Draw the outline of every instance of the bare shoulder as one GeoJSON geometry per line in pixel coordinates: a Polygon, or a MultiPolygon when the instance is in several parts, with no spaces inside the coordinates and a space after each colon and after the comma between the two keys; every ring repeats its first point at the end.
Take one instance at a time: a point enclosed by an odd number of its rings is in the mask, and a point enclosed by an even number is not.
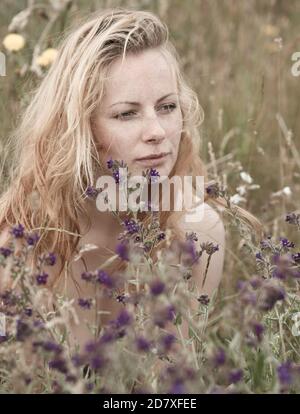
{"type": "Polygon", "coordinates": [[[200,239],[202,240],[211,239],[208,241],[213,241],[222,245],[226,244],[225,243],[225,231],[224,224],[221,213],[207,203],[202,203],[199,207],[187,212],[182,216],[180,221],[182,229],[188,232],[192,231],[196,232],[200,239]]]}
{"type": "Polygon", "coordinates": [[[207,270],[208,259],[208,255],[204,252],[199,263],[195,264],[193,270],[193,279],[195,280],[199,294],[206,294],[210,296],[216,291],[222,278],[223,272],[225,253],[225,229],[221,211],[218,211],[207,203],[202,203],[200,207],[185,213],[180,220],[182,230],[186,232],[196,232],[198,240],[196,242],[198,249],[202,243],[211,242],[215,245],[218,245],[218,249],[211,257],[208,268],[207,270]]]}
{"type": "Polygon", "coordinates": [[[1,232],[0,230],[0,247],[4,247],[7,242],[9,241],[10,235],[10,228],[7,224],[1,232]]]}

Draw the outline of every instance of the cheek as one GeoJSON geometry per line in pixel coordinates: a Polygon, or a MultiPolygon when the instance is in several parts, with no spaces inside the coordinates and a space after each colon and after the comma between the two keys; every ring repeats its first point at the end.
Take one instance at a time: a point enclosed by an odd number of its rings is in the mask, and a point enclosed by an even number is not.
{"type": "Polygon", "coordinates": [[[170,129],[170,133],[169,133],[171,144],[172,147],[174,151],[174,155],[177,156],[177,154],[179,147],[181,139],[182,131],[182,124],[181,117],[180,119],[176,119],[170,129]]]}
{"type": "Polygon", "coordinates": [[[115,152],[119,147],[121,141],[118,130],[117,130],[109,123],[101,121],[103,122],[99,122],[95,131],[95,135],[100,149],[106,151],[110,153],[115,153],[115,152]]]}
{"type": "Polygon", "coordinates": [[[100,131],[99,137],[102,147],[102,149],[107,156],[127,162],[136,147],[135,132],[136,131],[130,130],[129,126],[123,126],[117,127],[114,125],[110,125],[100,131]]]}

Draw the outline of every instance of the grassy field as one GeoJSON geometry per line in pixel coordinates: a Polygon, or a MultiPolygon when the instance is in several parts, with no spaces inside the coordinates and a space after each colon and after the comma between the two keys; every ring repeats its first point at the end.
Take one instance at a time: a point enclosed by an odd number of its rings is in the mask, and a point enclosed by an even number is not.
{"type": "MultiPolygon", "coordinates": [[[[101,8],[119,6],[155,11],[166,23],[170,30],[170,36],[178,50],[186,77],[198,95],[205,114],[205,119],[201,127],[201,156],[208,166],[211,177],[217,177],[228,188],[231,195],[238,194],[245,198],[239,204],[255,214],[264,224],[266,232],[277,238],[284,236],[299,244],[300,238],[296,228],[288,225],[285,220],[286,213],[299,211],[300,191],[300,78],[291,73],[293,53],[300,51],[300,2],[296,0],[238,0],[186,0],[135,0],[74,0],[71,8],[66,12],[62,13],[44,40],[43,49],[57,46],[62,32],[77,18],[101,8]],[[248,185],[239,174],[243,171],[250,175],[254,181],[248,185]],[[241,186],[246,186],[246,194],[242,194],[241,186]]],[[[33,49],[47,23],[42,7],[30,21],[24,32],[27,41],[24,49],[7,59],[7,76],[0,78],[0,156],[7,138],[17,121],[20,108],[27,103],[28,93],[39,81],[35,74],[28,72],[22,77],[15,71],[31,61],[33,49]]],[[[254,263],[243,254],[243,242],[236,228],[227,224],[227,250],[224,276],[221,289],[229,295],[240,276],[250,276],[255,270],[254,263]]],[[[28,4],[26,0],[2,0],[0,15],[0,40],[6,36],[11,19],[28,4]]],[[[48,7],[48,1],[40,0],[38,4],[48,7]]],[[[2,177],[2,185],[5,181],[5,173],[2,177]]],[[[1,43],[0,50],[6,53],[1,43]]]]}
{"type": "MultiPolygon", "coordinates": [[[[298,209],[300,193],[300,158],[299,154],[300,106],[299,96],[300,78],[291,75],[291,55],[300,49],[299,22],[300,3],[296,1],[267,0],[261,1],[218,1],[190,0],[116,1],[77,0],[67,13],[62,13],[45,40],[44,47],[57,45],[61,32],[75,19],[100,8],[119,6],[153,10],[168,24],[171,36],[179,52],[187,79],[198,95],[205,112],[205,119],[201,129],[202,137],[201,156],[209,165],[212,176],[216,174],[229,188],[232,194],[236,194],[236,187],[242,184],[239,174],[239,168],[252,176],[253,182],[261,187],[249,191],[242,205],[258,216],[264,223],[268,231],[277,233],[290,231],[284,221],[284,213],[298,209]],[[291,133],[291,143],[279,124],[277,114],[291,133]],[[285,187],[290,187],[291,195],[272,196],[285,187]]],[[[41,12],[30,20],[26,31],[27,45],[12,59],[8,59],[7,76],[0,79],[1,100],[0,105],[1,130],[0,135],[0,149],[15,124],[20,106],[27,98],[27,93],[39,80],[29,72],[22,78],[15,73],[16,68],[30,62],[33,49],[47,21],[41,12]]],[[[26,1],[3,0],[0,17],[0,39],[5,36],[12,17],[26,6],[26,1]]],[[[39,1],[41,5],[47,6],[48,1],[39,1]]],[[[229,262],[230,274],[234,266],[229,262]]]]}

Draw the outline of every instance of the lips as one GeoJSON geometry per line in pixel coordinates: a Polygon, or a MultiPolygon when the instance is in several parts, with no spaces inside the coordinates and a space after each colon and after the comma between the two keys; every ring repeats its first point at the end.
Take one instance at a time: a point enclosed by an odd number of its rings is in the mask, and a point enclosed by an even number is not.
{"type": "Polygon", "coordinates": [[[170,153],[161,153],[159,154],[152,154],[146,157],[140,158],[135,161],[144,167],[157,167],[161,166],[166,162],[167,158],[170,153]]]}
{"type": "Polygon", "coordinates": [[[165,152],[166,153],[152,154],[151,154],[148,156],[137,159],[137,161],[155,160],[161,159],[170,154],[165,152]]]}

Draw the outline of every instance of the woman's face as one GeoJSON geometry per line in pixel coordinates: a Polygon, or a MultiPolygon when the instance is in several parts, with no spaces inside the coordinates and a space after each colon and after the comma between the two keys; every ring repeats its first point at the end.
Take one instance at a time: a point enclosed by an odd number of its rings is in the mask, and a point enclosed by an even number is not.
{"type": "Polygon", "coordinates": [[[110,158],[120,160],[124,160],[127,164],[130,172],[141,176],[141,171],[151,167],[156,169],[162,176],[168,176],[176,162],[182,129],[182,114],[180,109],[176,77],[172,66],[166,59],[159,49],[150,49],[137,55],[131,55],[127,56],[121,67],[121,57],[114,62],[109,71],[105,87],[105,91],[101,106],[96,113],[93,124],[93,129],[99,150],[101,161],[105,163],[110,158]],[[143,159],[143,158],[157,156],[161,154],[161,158],[143,159]]]}

